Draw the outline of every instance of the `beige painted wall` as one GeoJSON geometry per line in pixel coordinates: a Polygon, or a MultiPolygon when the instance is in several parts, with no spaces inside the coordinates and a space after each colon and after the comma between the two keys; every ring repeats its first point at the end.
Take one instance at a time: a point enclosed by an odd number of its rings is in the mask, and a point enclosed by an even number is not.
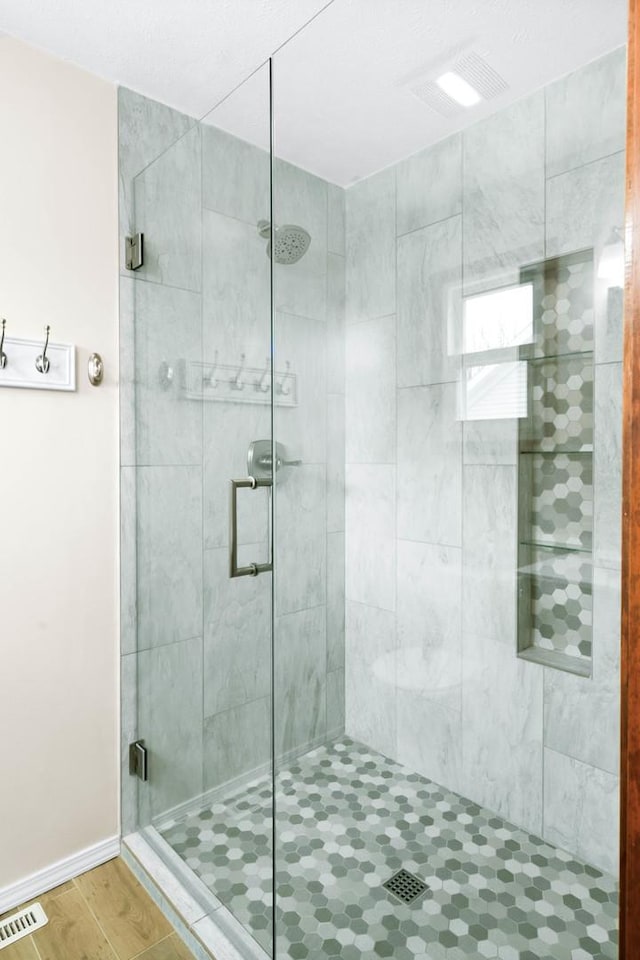
{"type": "Polygon", "coordinates": [[[118,618],[117,549],[118,472],[117,419],[117,88],[75,67],[52,58],[8,37],[0,38],[0,315],[8,318],[7,336],[39,337],[46,322],[52,325],[52,340],[77,344],[78,391],[71,393],[0,389],[0,834],[0,889],[118,832],[117,686],[118,618]],[[88,385],[87,358],[94,349],[104,355],[106,380],[99,389],[88,385]]]}

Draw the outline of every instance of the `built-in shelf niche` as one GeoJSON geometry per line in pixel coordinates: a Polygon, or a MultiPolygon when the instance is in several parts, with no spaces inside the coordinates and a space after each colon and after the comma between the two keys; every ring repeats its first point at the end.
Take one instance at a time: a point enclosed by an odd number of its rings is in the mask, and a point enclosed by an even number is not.
{"type": "Polygon", "coordinates": [[[533,286],[533,342],[520,348],[520,357],[527,365],[527,416],[519,421],[518,607],[518,649],[519,657],[584,676],[592,674],[592,586],[594,402],[593,319],[593,250],[550,259],[522,270],[520,280],[533,286]]]}

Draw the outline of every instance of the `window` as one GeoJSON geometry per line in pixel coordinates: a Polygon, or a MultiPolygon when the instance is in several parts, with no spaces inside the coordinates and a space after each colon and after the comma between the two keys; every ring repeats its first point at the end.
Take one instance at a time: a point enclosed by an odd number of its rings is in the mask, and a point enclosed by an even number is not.
{"type": "Polygon", "coordinates": [[[525,283],[466,297],[463,303],[463,352],[465,356],[462,386],[463,420],[486,420],[520,418],[527,416],[527,364],[514,359],[514,348],[531,343],[533,339],[533,283],[525,283]]]}

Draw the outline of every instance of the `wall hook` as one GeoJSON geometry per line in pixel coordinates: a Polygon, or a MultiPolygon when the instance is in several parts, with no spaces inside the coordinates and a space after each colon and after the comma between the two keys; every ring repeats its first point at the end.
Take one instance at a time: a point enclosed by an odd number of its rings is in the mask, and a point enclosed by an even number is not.
{"type": "Polygon", "coordinates": [[[266,364],[265,369],[260,379],[255,381],[255,390],[265,393],[269,392],[271,375],[271,358],[267,357],[265,362],[266,364]]]}
{"type": "Polygon", "coordinates": [[[290,393],[290,387],[285,387],[285,383],[290,372],[290,365],[289,361],[286,361],[285,368],[285,373],[281,377],[277,385],[277,391],[279,395],[284,396],[288,396],[290,393]]]}
{"type": "Polygon", "coordinates": [[[7,362],[7,357],[3,349],[5,335],[6,319],[2,318],[2,330],[0,340],[0,369],[5,369],[7,362]]]}
{"type": "Polygon", "coordinates": [[[42,354],[37,357],[35,363],[36,369],[42,374],[48,374],[50,367],[50,362],[46,354],[48,346],[49,340],[50,327],[48,324],[45,329],[46,334],[46,338],[42,354]]]}
{"type": "Polygon", "coordinates": [[[244,384],[241,379],[243,370],[245,365],[246,355],[243,353],[241,356],[241,363],[236,375],[231,383],[232,390],[233,389],[240,391],[244,389],[244,384]]]}
{"type": "Polygon", "coordinates": [[[214,354],[214,359],[212,367],[207,376],[204,377],[203,381],[204,385],[210,387],[208,388],[216,389],[218,385],[218,381],[215,375],[217,369],[218,363],[218,351],[216,350],[214,354]]]}

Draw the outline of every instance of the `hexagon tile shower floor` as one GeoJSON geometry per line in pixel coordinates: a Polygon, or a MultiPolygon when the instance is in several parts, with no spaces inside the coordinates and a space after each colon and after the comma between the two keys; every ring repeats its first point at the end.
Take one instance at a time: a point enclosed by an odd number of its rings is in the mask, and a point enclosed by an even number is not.
{"type": "MultiPolygon", "coordinates": [[[[277,811],[278,957],[296,960],[337,957],[343,960],[416,960],[468,960],[473,957],[506,960],[611,960],[617,956],[617,884],[612,878],[510,824],[494,814],[344,737],[307,754],[277,776],[277,811]],[[414,904],[399,903],[382,885],[402,867],[418,876],[430,887],[414,904]]],[[[187,818],[161,825],[160,833],[265,948],[270,951],[271,857],[271,785],[266,777],[233,797],[187,818]]]]}

